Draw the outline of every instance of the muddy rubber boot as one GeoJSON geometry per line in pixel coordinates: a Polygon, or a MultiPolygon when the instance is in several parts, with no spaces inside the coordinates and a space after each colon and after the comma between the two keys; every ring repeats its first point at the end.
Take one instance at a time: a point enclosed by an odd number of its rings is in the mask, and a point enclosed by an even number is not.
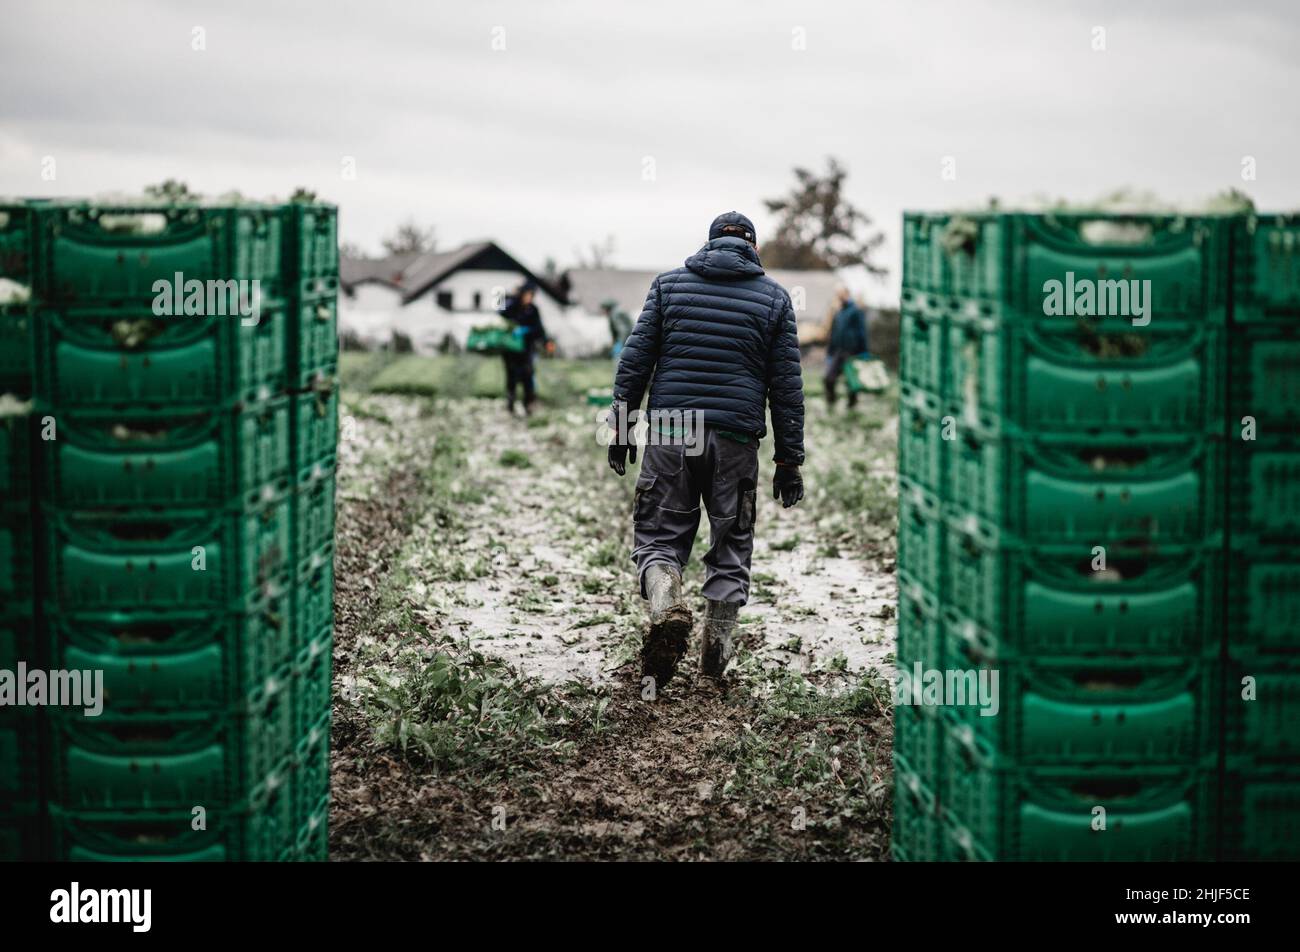
{"type": "Polygon", "coordinates": [[[713,679],[721,679],[726,667],[734,653],[734,633],[739,607],[737,603],[721,602],[709,599],[703,626],[700,666],[702,674],[713,679]]]}
{"type": "Polygon", "coordinates": [[[692,622],[691,612],[683,600],[681,575],[675,567],[655,562],[647,568],[645,574],[645,586],[649,602],[650,623],[642,647],[642,675],[655,678],[656,687],[662,687],[671,679],[681,658],[686,653],[692,622]]]}

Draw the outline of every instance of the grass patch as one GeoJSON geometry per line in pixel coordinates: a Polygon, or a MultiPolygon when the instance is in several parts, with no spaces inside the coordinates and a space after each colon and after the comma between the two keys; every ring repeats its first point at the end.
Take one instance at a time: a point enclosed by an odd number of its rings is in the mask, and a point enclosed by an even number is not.
{"type": "Polygon", "coordinates": [[[562,736],[565,725],[582,718],[549,687],[534,679],[524,677],[507,664],[444,638],[433,646],[408,642],[390,651],[371,650],[359,666],[358,695],[375,745],[397,751],[438,771],[472,768],[483,777],[512,772],[532,764],[543,754],[564,756],[572,752],[572,742],[562,736]]]}
{"type": "Polygon", "coordinates": [[[517,468],[522,469],[531,467],[531,461],[527,453],[513,449],[507,449],[500,454],[498,458],[499,465],[509,468],[517,468]]]}
{"type": "Polygon", "coordinates": [[[891,713],[887,681],[873,669],[845,690],[829,694],[798,673],[784,668],[764,671],[754,656],[746,654],[738,663],[738,674],[747,687],[754,714],[739,733],[719,742],[714,752],[732,768],[722,795],[750,801],[763,801],[772,791],[781,790],[817,803],[822,817],[877,816],[888,811],[891,774],[887,746],[880,744],[882,733],[887,732],[891,713]]]}
{"type": "MultiPolygon", "coordinates": [[[[503,398],[505,393],[504,362],[498,357],[475,355],[447,355],[425,356],[408,354],[389,361],[365,380],[372,392],[453,398],[503,398]]],[[[559,407],[583,402],[588,388],[609,386],[613,376],[613,363],[606,359],[579,360],[538,358],[536,369],[538,396],[543,404],[559,407]]],[[[350,372],[360,378],[360,372],[354,367],[350,372]]]]}

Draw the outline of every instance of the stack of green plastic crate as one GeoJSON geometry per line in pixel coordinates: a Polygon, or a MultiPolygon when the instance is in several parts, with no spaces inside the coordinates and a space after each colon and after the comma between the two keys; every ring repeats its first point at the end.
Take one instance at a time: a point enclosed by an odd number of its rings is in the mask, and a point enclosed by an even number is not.
{"type": "Polygon", "coordinates": [[[39,439],[33,440],[39,488],[36,518],[37,657],[47,668],[103,673],[103,712],[91,718],[79,708],[51,707],[46,715],[41,773],[50,816],[45,852],[56,859],[322,859],[321,803],[328,790],[329,619],[298,593],[305,565],[316,565],[315,585],[330,584],[333,501],[333,383],[337,353],[324,342],[334,332],[335,211],[317,205],[158,205],[102,207],[82,202],[29,204],[32,299],[29,306],[39,439]]]}
{"type": "Polygon", "coordinates": [[[1220,856],[1226,859],[1300,859],[1300,699],[1300,220],[1297,216],[1250,216],[1237,221],[1233,246],[1234,287],[1228,364],[1228,605],[1224,736],[1225,772],[1220,856]]]}
{"type": "Polygon", "coordinates": [[[938,705],[897,705],[895,856],[907,859],[1176,859],[1214,856],[1219,788],[1224,593],[1225,373],[1231,219],[1215,217],[982,214],[906,216],[901,333],[899,664],[902,675],[932,671],[952,685],[996,684],[995,707],[945,694],[938,705]],[[1132,281],[1150,307],[1144,315],[1127,295],[1132,281]],[[1052,281],[1060,282],[1060,298],[1048,301],[1052,281]]]}
{"type": "MultiPolygon", "coordinates": [[[[35,628],[32,567],[31,385],[30,316],[25,290],[30,286],[31,214],[24,204],[0,204],[0,670],[16,673],[18,664],[35,658],[35,628]]],[[[38,767],[41,708],[0,706],[0,862],[39,858],[42,821],[42,794],[38,767]]]]}

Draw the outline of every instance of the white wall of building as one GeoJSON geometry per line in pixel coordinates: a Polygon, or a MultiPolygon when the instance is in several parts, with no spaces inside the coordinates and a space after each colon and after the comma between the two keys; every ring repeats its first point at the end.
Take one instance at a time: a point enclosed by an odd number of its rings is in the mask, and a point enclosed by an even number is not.
{"type": "MultiPolygon", "coordinates": [[[[368,346],[389,346],[395,332],[409,338],[416,353],[427,354],[437,353],[446,342],[463,349],[472,328],[500,321],[496,308],[500,296],[512,294],[526,278],[521,272],[464,270],[455,272],[408,304],[402,305],[400,292],[379,284],[358,284],[353,297],[339,295],[339,332],[356,336],[368,346]],[[438,305],[438,292],[451,293],[451,311],[438,305]],[[480,309],[473,310],[474,294],[479,294],[480,309]]],[[[565,307],[540,290],[534,297],[546,332],[555,340],[557,352],[562,356],[579,357],[598,356],[611,345],[608,325],[603,315],[592,315],[578,307],[565,307]]]]}
{"type": "MultiPolygon", "coordinates": [[[[436,293],[450,293],[452,297],[451,311],[473,310],[493,311],[524,282],[525,276],[517,271],[461,270],[450,275],[423,296],[436,300],[436,293]],[[475,294],[479,299],[479,305],[475,307],[475,294]]],[[[538,294],[539,299],[544,298],[545,294],[538,294]]]]}

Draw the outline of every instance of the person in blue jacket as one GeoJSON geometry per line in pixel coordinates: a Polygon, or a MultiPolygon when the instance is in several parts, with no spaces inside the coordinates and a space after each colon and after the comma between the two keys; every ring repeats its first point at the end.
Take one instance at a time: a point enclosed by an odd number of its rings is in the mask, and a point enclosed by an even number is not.
{"type": "Polygon", "coordinates": [[[690,556],[699,525],[701,500],[710,520],[710,547],[704,556],[706,612],[702,636],[701,673],[720,679],[734,651],[733,636],[738,610],[747,601],[757,507],[758,450],[770,408],[775,443],[773,493],[788,508],[802,500],[804,398],[795,316],[789,293],[765,273],[758,254],[754,225],[746,216],[730,211],[712,221],[705,245],[680,268],[658,275],[652,283],[642,312],[624,346],[616,372],[611,423],[617,432],[607,451],[611,468],[621,477],[629,460],[636,462],[636,445],[622,420],[639,409],[648,388],[647,412],[651,429],[635,490],[633,559],[637,562],[642,597],[649,601],[649,622],[641,653],[643,674],[661,685],[670,680],[687,648],[693,617],[682,596],[682,571],[690,556]]]}
{"type": "MultiPolygon", "coordinates": [[[[853,300],[846,288],[840,287],[837,292],[838,308],[832,320],[828,341],[824,381],[824,388],[828,406],[833,409],[836,401],[836,384],[844,373],[847,363],[855,357],[866,357],[868,350],[867,323],[865,313],[853,300]]],[[[855,407],[858,395],[854,390],[847,387],[847,404],[850,409],[855,407]]]]}
{"type": "Polygon", "coordinates": [[[522,389],[524,413],[531,413],[536,400],[535,369],[535,349],[549,341],[537,307],[534,302],[537,288],[536,282],[529,280],[522,284],[516,294],[507,299],[500,314],[513,325],[515,334],[523,340],[523,350],[516,352],[508,351],[504,353],[506,377],[506,393],[508,412],[514,413],[516,401],[516,389],[522,389]]]}

